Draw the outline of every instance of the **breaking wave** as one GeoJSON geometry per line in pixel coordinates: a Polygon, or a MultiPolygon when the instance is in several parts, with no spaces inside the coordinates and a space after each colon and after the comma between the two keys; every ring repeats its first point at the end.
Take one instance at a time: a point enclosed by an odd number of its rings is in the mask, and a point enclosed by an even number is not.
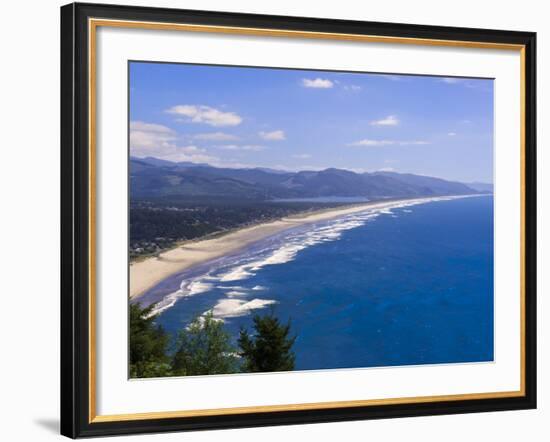
{"type": "MultiPolygon", "coordinates": [[[[240,316],[247,314],[252,310],[264,307],[275,302],[270,300],[254,299],[250,301],[244,299],[249,293],[249,289],[238,286],[224,284],[248,279],[254,276],[263,268],[267,266],[284,264],[294,260],[301,251],[309,247],[319,244],[338,240],[345,231],[359,227],[381,215],[397,216],[394,210],[407,208],[415,205],[433,201],[452,199],[454,197],[435,197],[428,200],[424,199],[403,201],[393,204],[389,203],[379,208],[374,207],[366,208],[362,211],[331,220],[303,225],[297,228],[279,234],[274,237],[266,238],[260,245],[233,257],[228,261],[219,261],[201,275],[182,281],[179,289],[169,294],[156,304],[150,315],[156,315],[172,307],[179,299],[207,292],[214,288],[225,290],[225,298],[219,300],[212,310],[215,317],[220,318],[240,316]]],[[[258,291],[266,288],[256,285],[251,290],[258,291]]],[[[407,209],[402,212],[411,212],[407,209]]]]}

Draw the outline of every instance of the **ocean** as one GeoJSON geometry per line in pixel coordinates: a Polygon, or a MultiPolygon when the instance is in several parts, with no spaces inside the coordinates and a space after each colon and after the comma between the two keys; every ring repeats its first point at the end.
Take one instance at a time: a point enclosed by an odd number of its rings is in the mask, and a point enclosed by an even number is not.
{"type": "Polygon", "coordinates": [[[209,310],[223,322],[235,341],[241,326],[251,329],[253,315],[273,312],[284,323],[290,321],[292,333],[295,337],[296,370],[347,368],[492,361],[494,356],[493,337],[493,196],[477,196],[457,199],[437,199],[419,204],[397,204],[390,210],[368,210],[333,220],[307,225],[272,236],[234,254],[170,277],[146,293],[145,298],[163,299],[156,306],[158,313],[156,320],[172,335],[209,310]]]}

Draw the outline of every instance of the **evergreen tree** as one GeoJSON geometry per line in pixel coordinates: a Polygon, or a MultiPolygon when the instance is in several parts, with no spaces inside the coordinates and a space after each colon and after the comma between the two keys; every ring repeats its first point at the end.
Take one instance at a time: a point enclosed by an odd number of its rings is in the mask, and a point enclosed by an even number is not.
{"type": "Polygon", "coordinates": [[[187,329],[180,332],[178,340],[177,349],[172,361],[172,368],[175,375],[200,375],[233,373],[238,371],[236,349],[230,344],[230,335],[224,330],[223,322],[214,318],[211,312],[194,320],[187,329]]]}
{"type": "Polygon", "coordinates": [[[285,326],[281,325],[279,320],[271,313],[262,317],[256,315],[253,319],[254,323],[255,335],[251,336],[245,329],[241,329],[238,344],[240,348],[240,355],[243,359],[242,371],[247,372],[260,372],[289,371],[294,369],[295,355],[291,349],[297,336],[289,337],[290,326],[290,322],[285,326]]]}
{"type": "Polygon", "coordinates": [[[171,376],[169,360],[166,354],[169,338],[161,326],[155,325],[153,316],[150,316],[153,306],[142,309],[138,303],[130,304],[130,316],[129,321],[130,335],[129,339],[130,349],[130,377],[135,378],[139,378],[171,376]]]}

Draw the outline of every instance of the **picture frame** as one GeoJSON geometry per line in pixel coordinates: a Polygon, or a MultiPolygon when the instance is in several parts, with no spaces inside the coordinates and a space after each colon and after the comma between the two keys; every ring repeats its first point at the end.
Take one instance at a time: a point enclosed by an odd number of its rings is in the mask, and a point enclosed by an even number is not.
{"type": "MultiPolygon", "coordinates": [[[[109,435],[312,423],[413,416],[420,416],[536,408],[536,33],[524,32],[323,19],[174,9],[74,3],[61,7],[61,434],[72,438],[109,435]],[[504,51],[519,57],[519,122],[520,139],[516,141],[520,182],[514,182],[519,194],[519,259],[517,263],[520,285],[513,290],[517,295],[519,374],[519,388],[512,391],[487,391],[459,394],[438,394],[357,400],[320,401],[279,404],[253,406],[105,414],[98,413],[97,402],[101,384],[95,374],[100,351],[97,346],[98,335],[97,268],[98,238],[97,233],[98,175],[106,172],[99,170],[96,145],[101,141],[97,129],[97,115],[102,109],[97,100],[97,55],[105,42],[97,40],[98,30],[105,28],[155,31],[175,34],[179,32],[207,35],[214,39],[221,35],[336,43],[416,46],[452,50],[459,48],[486,51],[504,51]]],[[[121,173],[115,178],[122,182],[128,179],[121,173]]]]}

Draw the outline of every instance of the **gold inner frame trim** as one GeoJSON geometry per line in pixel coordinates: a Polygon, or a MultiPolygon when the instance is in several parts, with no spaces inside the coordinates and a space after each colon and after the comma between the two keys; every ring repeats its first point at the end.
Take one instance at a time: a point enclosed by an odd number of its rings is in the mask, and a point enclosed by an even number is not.
{"type": "Polygon", "coordinates": [[[89,52],[88,56],[89,116],[89,230],[89,364],[89,423],[93,423],[206,416],[233,415],[252,413],[265,413],[287,411],[310,410],[435,402],[521,397],[525,395],[525,243],[525,101],[526,97],[525,82],[525,45],[515,44],[401,37],[287,30],[171,23],[147,22],[89,18],[88,22],[89,52]],[[378,43],[505,50],[518,51],[520,55],[520,176],[520,206],[521,210],[520,251],[520,389],[515,391],[476,393],[360,400],[222,408],[105,415],[96,415],[96,215],[96,42],[97,30],[99,26],[108,27],[171,31],[178,31],[256,36],[298,38],[378,43]]]}
{"type": "Polygon", "coordinates": [[[252,412],[276,412],[285,411],[318,410],[333,408],[357,407],[381,405],[410,404],[443,401],[455,401],[467,399],[474,399],[470,396],[476,396],[475,399],[490,399],[499,398],[518,397],[524,395],[519,391],[512,391],[510,392],[502,392],[473,394],[412,397],[380,399],[344,401],[312,403],[292,404],[263,406],[210,409],[179,411],[157,412],[139,413],[97,416],[90,422],[101,422],[124,421],[153,419],[187,417],[213,416],[220,415],[235,415],[244,414],[252,412]]]}
{"type": "Polygon", "coordinates": [[[130,21],[107,19],[92,19],[90,21],[91,28],[101,26],[107,27],[128,28],[152,30],[198,32],[207,33],[230,34],[249,36],[285,37],[300,38],[379,43],[388,43],[409,44],[427,46],[437,46],[511,50],[521,50],[524,45],[484,42],[432,39],[354,34],[274,29],[204,25],[190,24],[130,21]]]}

